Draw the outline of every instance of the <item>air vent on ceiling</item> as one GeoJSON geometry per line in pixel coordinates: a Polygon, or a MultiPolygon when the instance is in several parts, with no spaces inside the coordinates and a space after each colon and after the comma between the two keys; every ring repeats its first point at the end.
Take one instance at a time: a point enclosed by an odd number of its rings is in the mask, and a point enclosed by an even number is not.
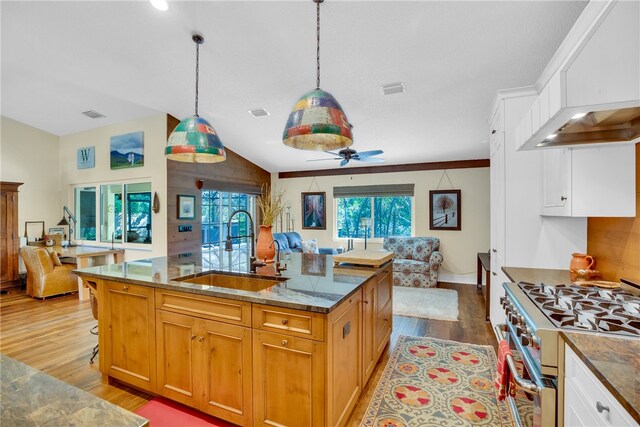
{"type": "Polygon", "coordinates": [[[262,108],[257,108],[259,109],[255,109],[249,110],[249,112],[250,114],[257,118],[258,117],[269,116],[270,114],[269,112],[262,108]]]}
{"type": "Polygon", "coordinates": [[[81,113],[90,118],[95,119],[106,117],[106,116],[93,110],[88,110],[81,113]]]}
{"type": "Polygon", "coordinates": [[[386,95],[401,93],[405,92],[406,90],[404,83],[400,82],[401,83],[396,83],[385,85],[382,86],[383,93],[386,95]]]}

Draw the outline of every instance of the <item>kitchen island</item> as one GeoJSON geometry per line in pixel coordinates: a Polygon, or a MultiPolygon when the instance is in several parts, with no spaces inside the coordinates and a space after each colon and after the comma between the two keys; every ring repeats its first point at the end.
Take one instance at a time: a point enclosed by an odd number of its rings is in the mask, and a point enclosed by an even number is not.
{"type": "Polygon", "coordinates": [[[341,265],[334,268],[331,255],[290,254],[288,268],[276,277],[274,265],[263,267],[254,276],[227,266],[213,270],[204,265],[200,253],[195,253],[100,266],[76,271],[85,283],[98,292],[100,368],[105,381],[117,380],[150,393],[161,395],[240,425],[324,426],[345,424],[379,358],[390,339],[392,319],[391,262],[375,269],[341,265]]]}

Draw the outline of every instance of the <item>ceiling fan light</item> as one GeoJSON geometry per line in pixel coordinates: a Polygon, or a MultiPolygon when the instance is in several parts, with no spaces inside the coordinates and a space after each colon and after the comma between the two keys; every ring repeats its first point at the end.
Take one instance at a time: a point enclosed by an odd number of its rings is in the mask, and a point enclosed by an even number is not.
{"type": "Polygon", "coordinates": [[[214,128],[204,119],[198,116],[190,116],[179,123],[169,137],[165,151],[166,158],[173,160],[185,162],[204,163],[216,163],[226,160],[226,152],[214,128]]]}
{"type": "Polygon", "coordinates": [[[283,143],[289,147],[306,150],[330,150],[346,148],[353,144],[353,139],[350,125],[339,103],[331,94],[321,89],[317,88],[305,94],[298,100],[288,118],[283,135],[283,143]]]}

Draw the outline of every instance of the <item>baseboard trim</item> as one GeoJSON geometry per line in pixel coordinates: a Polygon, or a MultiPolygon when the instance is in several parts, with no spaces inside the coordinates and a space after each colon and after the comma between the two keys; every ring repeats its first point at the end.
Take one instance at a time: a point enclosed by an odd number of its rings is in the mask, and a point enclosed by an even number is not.
{"type": "Polygon", "coordinates": [[[438,279],[439,282],[445,282],[465,284],[476,285],[476,278],[475,274],[468,274],[464,275],[458,274],[447,274],[440,272],[438,279]]]}

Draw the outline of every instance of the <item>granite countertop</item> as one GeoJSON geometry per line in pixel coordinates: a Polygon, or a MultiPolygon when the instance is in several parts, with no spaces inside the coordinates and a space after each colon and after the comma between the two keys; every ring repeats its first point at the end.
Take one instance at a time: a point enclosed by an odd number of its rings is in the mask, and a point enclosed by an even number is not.
{"type": "Polygon", "coordinates": [[[562,331],[561,334],[564,340],[574,351],[577,355],[635,420],[640,423],[640,368],[640,340],[635,338],[626,338],[614,337],[602,334],[572,332],[562,331]]]}
{"type": "MultiPolygon", "coordinates": [[[[229,266],[230,258],[226,252],[219,260],[212,261],[206,253],[195,252],[190,254],[154,258],[128,262],[120,264],[112,264],[75,270],[76,274],[86,279],[92,277],[165,289],[233,299],[322,313],[328,313],[356,291],[365,282],[380,270],[375,268],[344,266],[333,268],[333,256],[294,253],[288,254],[282,262],[287,264],[287,270],[282,271],[281,282],[275,285],[260,291],[253,291],[198,284],[175,280],[179,278],[192,278],[207,272],[221,272],[225,274],[247,276],[247,267],[229,266]]],[[[270,264],[265,267],[260,268],[254,277],[274,279],[274,265],[270,264]]]]}
{"type": "Polygon", "coordinates": [[[1,389],[2,399],[0,405],[0,423],[3,427],[16,426],[40,426],[47,425],[64,426],[79,425],[126,426],[138,427],[150,425],[148,420],[37,370],[0,353],[1,377],[1,389]]]}
{"type": "Polygon", "coordinates": [[[571,283],[569,270],[549,269],[532,268],[512,267],[508,267],[504,266],[502,270],[512,282],[516,283],[520,282],[537,283],[544,283],[549,285],[566,284],[571,283]]]}

